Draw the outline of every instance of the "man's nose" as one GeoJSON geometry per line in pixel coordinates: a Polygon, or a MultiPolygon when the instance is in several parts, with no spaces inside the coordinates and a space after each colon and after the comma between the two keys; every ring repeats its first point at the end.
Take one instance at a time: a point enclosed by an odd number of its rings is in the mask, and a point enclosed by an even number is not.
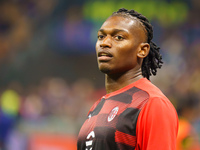
{"type": "Polygon", "coordinates": [[[105,47],[110,48],[111,48],[112,44],[111,41],[111,37],[110,36],[106,36],[102,41],[100,45],[100,47],[105,48],[105,47]]]}

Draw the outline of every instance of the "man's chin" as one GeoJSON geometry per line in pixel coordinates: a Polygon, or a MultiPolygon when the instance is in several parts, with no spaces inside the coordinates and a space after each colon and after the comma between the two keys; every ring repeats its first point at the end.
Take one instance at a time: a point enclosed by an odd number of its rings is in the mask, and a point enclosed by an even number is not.
{"type": "Polygon", "coordinates": [[[99,68],[100,71],[105,74],[108,74],[112,71],[110,69],[106,68],[99,68]]]}

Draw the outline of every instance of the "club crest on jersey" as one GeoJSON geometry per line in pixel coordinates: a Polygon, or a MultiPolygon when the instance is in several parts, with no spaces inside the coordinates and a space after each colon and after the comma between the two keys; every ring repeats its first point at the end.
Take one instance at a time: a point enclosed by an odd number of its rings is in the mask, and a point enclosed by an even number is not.
{"type": "Polygon", "coordinates": [[[117,114],[119,109],[119,107],[116,107],[112,109],[108,116],[107,121],[109,122],[113,120],[117,114]]]}

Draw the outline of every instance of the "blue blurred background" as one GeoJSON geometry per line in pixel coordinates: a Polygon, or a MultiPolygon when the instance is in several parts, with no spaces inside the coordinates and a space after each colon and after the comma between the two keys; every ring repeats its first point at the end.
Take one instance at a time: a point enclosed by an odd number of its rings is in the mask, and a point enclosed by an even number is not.
{"type": "Polygon", "coordinates": [[[97,37],[97,31],[105,19],[120,8],[134,9],[149,18],[154,28],[154,40],[161,48],[164,64],[161,70],[159,70],[156,77],[151,77],[151,81],[163,91],[175,106],[179,114],[180,119],[183,123],[183,128],[181,123],[180,137],[178,149],[193,149],[189,147],[198,145],[200,133],[200,42],[200,0],[134,0],[130,1],[122,0],[104,0],[100,1],[88,0],[0,0],[0,150],[46,150],[57,149],[62,150],[67,149],[72,150],[76,149],[76,137],[91,105],[105,93],[104,86],[104,75],[98,70],[95,51],[95,44],[97,37]]]}

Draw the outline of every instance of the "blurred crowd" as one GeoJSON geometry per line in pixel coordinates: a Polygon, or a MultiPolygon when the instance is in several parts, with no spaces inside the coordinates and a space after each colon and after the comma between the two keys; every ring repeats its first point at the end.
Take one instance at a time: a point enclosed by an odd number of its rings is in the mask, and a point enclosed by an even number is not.
{"type": "Polygon", "coordinates": [[[77,81],[70,85],[64,80],[61,78],[46,78],[41,81],[38,86],[31,86],[27,89],[23,89],[19,83],[11,83],[8,88],[1,91],[1,95],[0,124],[0,136],[1,144],[5,144],[7,148],[11,146],[15,149],[21,149],[27,146],[26,139],[34,133],[62,134],[77,135],[80,128],[83,122],[86,118],[88,111],[94,102],[96,100],[100,98],[106,92],[102,89],[96,90],[93,84],[90,80],[86,79],[78,79],[77,81]],[[18,145],[15,145],[15,140],[17,140],[18,145]]]}
{"type": "MultiPolygon", "coordinates": [[[[4,0],[0,0],[0,105],[0,150],[27,150],[28,138],[34,133],[44,133],[77,135],[91,105],[105,93],[104,86],[104,80],[101,74],[96,71],[97,67],[95,59],[94,39],[90,40],[89,35],[93,32],[91,29],[92,23],[85,21],[81,13],[81,5],[84,1],[70,2],[63,0],[4,0]],[[77,42],[74,46],[74,41],[77,42]]],[[[179,144],[178,149],[193,150],[200,148],[194,143],[199,143],[200,131],[200,65],[200,2],[197,0],[185,1],[188,5],[189,10],[187,20],[183,23],[166,27],[161,26],[154,19],[152,22],[155,34],[154,39],[161,48],[164,64],[161,70],[159,70],[157,76],[151,78],[151,81],[159,87],[172,102],[177,110],[180,120],[179,144]]]]}

